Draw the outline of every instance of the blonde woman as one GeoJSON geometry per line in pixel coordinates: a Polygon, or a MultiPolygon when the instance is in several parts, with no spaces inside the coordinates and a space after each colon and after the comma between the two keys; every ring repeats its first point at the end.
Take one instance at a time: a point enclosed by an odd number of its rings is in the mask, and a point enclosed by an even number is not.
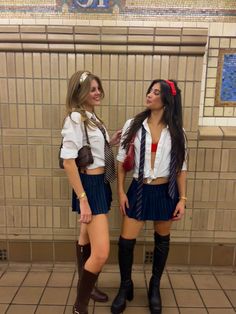
{"type": "Polygon", "coordinates": [[[104,96],[104,92],[100,79],[95,75],[87,71],[83,72],[79,71],[72,76],[69,82],[67,94],[66,105],[68,114],[65,120],[64,125],[62,130],[63,144],[60,157],[64,159],[63,163],[69,182],[73,189],[72,204],[72,209],[80,214],[79,222],[81,223],[80,230],[80,235],[76,245],[79,275],[76,300],[73,309],[73,314],[84,314],[88,313],[88,305],[90,297],[97,301],[104,302],[108,300],[107,295],[96,289],[95,284],[99,274],[108,257],[109,251],[109,232],[107,215],[110,208],[112,197],[110,182],[114,180],[115,176],[114,160],[111,149],[111,146],[119,143],[121,132],[117,131],[110,140],[103,122],[99,119],[95,113],[95,108],[100,105],[101,100],[104,96]],[[86,143],[86,129],[88,135],[93,159],[93,163],[85,167],[78,169],[75,161],[79,151],[86,143]]]}

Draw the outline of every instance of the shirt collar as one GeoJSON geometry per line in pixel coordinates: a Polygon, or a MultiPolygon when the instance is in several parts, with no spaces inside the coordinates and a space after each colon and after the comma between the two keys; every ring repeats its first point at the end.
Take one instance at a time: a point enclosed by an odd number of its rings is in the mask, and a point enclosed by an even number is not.
{"type": "Polygon", "coordinates": [[[96,118],[95,114],[88,111],[85,111],[88,118],[91,119],[93,117],[95,120],[96,118]]]}
{"type": "MultiPolygon", "coordinates": [[[[144,127],[146,130],[146,131],[150,132],[150,131],[147,120],[149,119],[147,118],[142,122],[144,123],[142,123],[144,127]]],[[[169,128],[168,124],[163,130],[168,129],[169,129],[169,128]]]]}

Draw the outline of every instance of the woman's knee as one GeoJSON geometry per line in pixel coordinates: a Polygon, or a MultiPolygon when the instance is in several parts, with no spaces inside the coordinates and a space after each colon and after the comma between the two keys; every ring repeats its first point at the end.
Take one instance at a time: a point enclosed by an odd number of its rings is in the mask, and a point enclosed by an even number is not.
{"type": "Polygon", "coordinates": [[[96,250],[95,252],[91,252],[91,258],[95,264],[100,266],[102,267],[106,262],[109,256],[109,249],[102,249],[100,250],[96,250]]]}

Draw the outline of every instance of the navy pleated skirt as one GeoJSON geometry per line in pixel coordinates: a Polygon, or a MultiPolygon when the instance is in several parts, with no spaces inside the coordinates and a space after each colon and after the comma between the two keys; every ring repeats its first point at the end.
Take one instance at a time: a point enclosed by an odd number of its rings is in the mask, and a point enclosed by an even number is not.
{"type": "MultiPolygon", "coordinates": [[[[141,220],[161,221],[165,221],[169,220],[173,218],[173,213],[179,200],[178,197],[178,193],[176,193],[176,197],[173,199],[169,196],[168,191],[168,183],[164,184],[156,185],[145,184],[143,185],[142,206],[141,220]]],[[[136,198],[137,200],[136,193],[138,184],[137,180],[133,179],[127,193],[127,195],[129,202],[129,208],[126,208],[126,213],[128,217],[136,219],[136,198]]]]}
{"type": "MultiPolygon", "coordinates": [[[[91,175],[80,173],[80,176],[81,180],[84,190],[86,193],[88,200],[92,213],[92,215],[105,214],[110,210],[110,208],[112,200],[112,193],[111,188],[109,183],[105,183],[104,180],[104,174],[95,175],[91,175]]],[[[80,213],[80,209],[79,202],[75,193],[73,189],[72,196],[72,210],[77,212],[80,213]]]]}

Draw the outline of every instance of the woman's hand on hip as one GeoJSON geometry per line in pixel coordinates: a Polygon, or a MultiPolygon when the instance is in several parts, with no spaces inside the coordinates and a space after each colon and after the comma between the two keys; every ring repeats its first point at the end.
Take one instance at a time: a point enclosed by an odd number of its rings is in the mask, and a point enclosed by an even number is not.
{"type": "Polygon", "coordinates": [[[80,217],[79,222],[83,223],[87,223],[87,224],[91,222],[92,218],[92,214],[87,198],[83,199],[81,199],[80,202],[80,217]]]}
{"type": "Polygon", "coordinates": [[[173,214],[173,216],[172,220],[175,221],[179,220],[183,217],[185,210],[185,202],[181,200],[177,203],[175,210],[173,214]]]}
{"type": "Polygon", "coordinates": [[[129,208],[129,204],[127,196],[123,191],[123,193],[119,193],[118,197],[119,199],[119,205],[120,205],[119,207],[122,215],[126,215],[126,208],[129,208]]]}

